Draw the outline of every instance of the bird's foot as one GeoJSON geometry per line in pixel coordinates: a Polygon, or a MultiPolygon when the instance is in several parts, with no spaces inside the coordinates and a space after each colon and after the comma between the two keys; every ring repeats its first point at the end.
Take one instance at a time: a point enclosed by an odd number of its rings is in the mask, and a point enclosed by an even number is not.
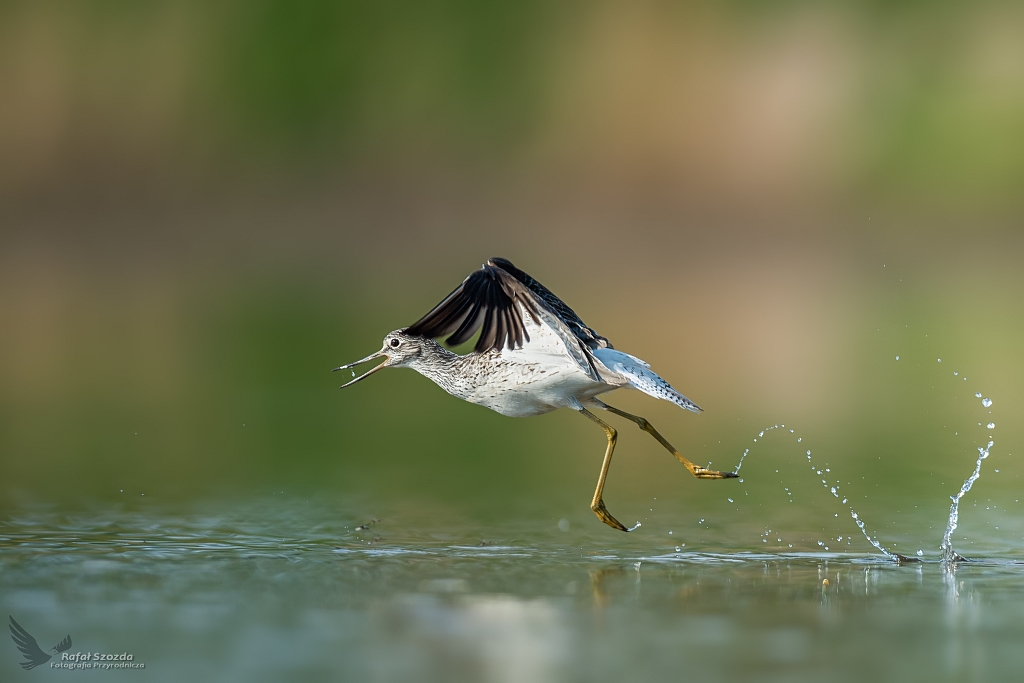
{"type": "Polygon", "coordinates": [[[602,499],[591,505],[591,508],[599,519],[606,524],[611,527],[621,531],[628,532],[636,528],[631,529],[626,527],[609,513],[602,499]]]}
{"type": "Polygon", "coordinates": [[[714,479],[738,478],[738,474],[735,472],[725,472],[712,470],[701,467],[695,467],[692,471],[695,477],[699,478],[714,479]]]}

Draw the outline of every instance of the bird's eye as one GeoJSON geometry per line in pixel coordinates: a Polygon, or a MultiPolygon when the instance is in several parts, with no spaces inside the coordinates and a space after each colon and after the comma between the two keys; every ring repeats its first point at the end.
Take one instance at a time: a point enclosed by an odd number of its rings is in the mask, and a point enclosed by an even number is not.
{"type": "Polygon", "coordinates": [[[397,348],[400,344],[400,340],[396,338],[392,338],[390,341],[390,346],[393,348],[397,348]]]}

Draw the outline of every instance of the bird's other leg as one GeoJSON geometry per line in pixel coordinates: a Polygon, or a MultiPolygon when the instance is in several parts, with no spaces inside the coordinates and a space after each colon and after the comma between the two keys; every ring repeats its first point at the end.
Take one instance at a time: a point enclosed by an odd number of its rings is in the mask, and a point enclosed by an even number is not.
{"type": "Polygon", "coordinates": [[[590,507],[600,520],[613,528],[626,532],[631,531],[611,515],[607,510],[603,500],[603,492],[612,456],[617,440],[617,432],[612,426],[606,423],[585,408],[581,406],[577,409],[585,416],[599,425],[604,429],[607,439],[607,445],[596,489],[590,507]]]}
{"type": "Polygon", "coordinates": [[[643,430],[650,434],[697,478],[719,479],[739,477],[735,472],[722,472],[698,466],[686,458],[667,441],[651,424],[647,419],[626,412],[600,402],[600,407],[611,412],[634,422],[643,430]]]}

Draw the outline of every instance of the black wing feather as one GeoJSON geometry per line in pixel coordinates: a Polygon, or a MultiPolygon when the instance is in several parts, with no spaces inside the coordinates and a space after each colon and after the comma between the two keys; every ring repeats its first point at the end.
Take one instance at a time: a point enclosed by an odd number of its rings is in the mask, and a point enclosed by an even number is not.
{"type": "Polygon", "coordinates": [[[482,315],[485,311],[481,308],[473,311],[465,317],[459,328],[447,339],[447,343],[452,346],[457,346],[469,340],[482,323],[482,315]]]}
{"type": "Polygon", "coordinates": [[[532,292],[509,273],[489,263],[466,278],[464,282],[421,319],[405,330],[407,334],[431,338],[447,337],[446,344],[457,345],[468,340],[480,329],[480,336],[474,348],[475,352],[521,348],[528,338],[520,309],[522,305],[539,325],[537,302],[532,292]]]}
{"type": "Polygon", "coordinates": [[[25,630],[13,617],[9,615],[10,622],[9,627],[12,633],[12,637],[18,649],[23,655],[27,661],[20,663],[23,668],[27,670],[31,669],[51,659],[50,655],[41,650],[34,637],[25,630]]]}
{"type": "Polygon", "coordinates": [[[609,341],[584,323],[580,317],[567,305],[553,293],[531,276],[515,267],[511,262],[504,258],[496,257],[488,260],[488,265],[495,266],[510,274],[519,282],[525,286],[562,320],[575,336],[590,348],[614,348],[609,341]]]}
{"type": "Polygon", "coordinates": [[[520,348],[529,340],[522,311],[526,310],[538,325],[544,319],[562,337],[571,356],[595,379],[601,378],[597,362],[592,353],[597,348],[612,348],[608,340],[586,325],[577,314],[549,290],[505,259],[495,258],[485,263],[481,269],[472,273],[450,294],[421,319],[404,330],[407,334],[431,338],[447,337],[446,344],[453,345],[464,343],[480,329],[480,335],[474,348],[479,353],[495,350],[520,348]]]}

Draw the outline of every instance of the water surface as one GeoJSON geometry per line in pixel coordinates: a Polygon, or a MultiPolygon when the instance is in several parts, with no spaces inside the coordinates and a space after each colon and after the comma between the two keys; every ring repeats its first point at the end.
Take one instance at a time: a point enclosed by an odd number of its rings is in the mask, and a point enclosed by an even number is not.
{"type": "Polygon", "coordinates": [[[529,517],[486,525],[456,520],[440,523],[405,509],[378,519],[329,501],[276,497],[254,501],[192,505],[186,510],[152,504],[69,513],[31,507],[9,514],[0,526],[0,604],[46,647],[71,633],[74,652],[131,653],[145,670],[116,671],[21,672],[13,643],[1,648],[0,665],[6,680],[61,674],[80,680],[107,680],[118,675],[136,680],[297,681],[328,679],[387,681],[703,680],[1008,680],[1024,667],[1024,564],[994,553],[948,568],[929,555],[924,562],[899,567],[876,552],[768,551],[738,541],[676,549],[645,534],[614,535],[596,523],[529,517]]]}

